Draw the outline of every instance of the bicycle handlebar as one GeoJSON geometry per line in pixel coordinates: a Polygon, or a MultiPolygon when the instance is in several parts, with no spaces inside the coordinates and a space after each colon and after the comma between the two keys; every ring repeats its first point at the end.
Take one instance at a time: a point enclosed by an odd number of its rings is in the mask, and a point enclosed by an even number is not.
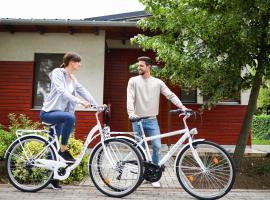
{"type": "Polygon", "coordinates": [[[91,107],[89,108],[93,109],[97,109],[97,112],[102,112],[109,108],[106,104],[102,104],[104,105],[91,105],[91,107]]]}
{"type": "Polygon", "coordinates": [[[175,110],[171,110],[168,112],[173,113],[187,115],[191,115],[195,113],[193,110],[189,109],[185,110],[179,109],[173,109],[175,110]]]}
{"type": "MultiPolygon", "coordinates": [[[[174,109],[176,110],[171,110],[168,112],[172,113],[181,114],[187,116],[193,115],[195,112],[193,110],[189,109],[185,110],[179,109],[174,109]]],[[[152,117],[137,117],[139,118],[134,118],[128,119],[132,122],[137,122],[143,119],[148,119],[152,117]]]]}

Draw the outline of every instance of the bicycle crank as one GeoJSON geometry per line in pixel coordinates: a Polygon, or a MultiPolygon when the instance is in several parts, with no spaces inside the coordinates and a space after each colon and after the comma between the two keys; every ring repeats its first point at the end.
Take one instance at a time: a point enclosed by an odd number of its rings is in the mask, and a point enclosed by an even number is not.
{"type": "Polygon", "coordinates": [[[144,162],[145,171],[144,172],[143,178],[148,181],[151,182],[155,182],[159,181],[162,176],[162,172],[165,170],[165,166],[163,164],[161,167],[152,163],[146,162],[144,162]]]}

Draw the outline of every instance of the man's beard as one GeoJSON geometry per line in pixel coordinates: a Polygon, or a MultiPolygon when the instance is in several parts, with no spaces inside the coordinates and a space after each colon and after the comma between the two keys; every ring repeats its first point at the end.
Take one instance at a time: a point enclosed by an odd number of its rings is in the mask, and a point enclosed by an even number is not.
{"type": "Polygon", "coordinates": [[[144,71],[140,70],[138,70],[139,75],[144,75],[146,73],[144,71]]]}

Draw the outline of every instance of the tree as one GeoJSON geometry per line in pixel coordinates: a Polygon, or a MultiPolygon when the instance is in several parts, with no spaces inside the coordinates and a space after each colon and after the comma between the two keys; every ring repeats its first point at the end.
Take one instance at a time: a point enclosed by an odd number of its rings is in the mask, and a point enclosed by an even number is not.
{"type": "Polygon", "coordinates": [[[253,116],[255,110],[259,92],[263,77],[269,78],[270,69],[269,66],[269,24],[270,0],[158,0],[139,0],[145,6],[146,11],[153,15],[139,21],[138,26],[144,30],[149,30],[155,34],[149,35],[139,34],[132,39],[132,42],[138,43],[144,50],[150,49],[156,52],[157,56],[156,59],[165,63],[164,68],[159,72],[160,77],[171,80],[174,83],[179,83],[183,86],[201,89],[201,95],[209,97],[208,106],[214,105],[220,100],[233,97],[243,90],[251,88],[251,92],[246,113],[234,154],[236,164],[238,165],[244,153],[253,116]],[[247,69],[255,73],[247,73],[241,76],[241,72],[247,69]]]}

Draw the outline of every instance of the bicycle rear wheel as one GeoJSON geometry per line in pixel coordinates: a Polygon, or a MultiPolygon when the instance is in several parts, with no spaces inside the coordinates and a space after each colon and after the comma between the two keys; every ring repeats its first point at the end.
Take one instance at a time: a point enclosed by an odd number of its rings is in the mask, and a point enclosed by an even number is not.
{"type": "Polygon", "coordinates": [[[47,146],[48,142],[40,137],[34,136],[27,136],[16,142],[11,146],[7,155],[6,162],[6,173],[9,180],[12,185],[16,188],[24,192],[35,192],[40,190],[47,186],[50,182],[53,176],[53,171],[46,169],[34,166],[35,159],[49,159],[56,160],[55,154],[51,146],[47,146]]]}
{"type": "Polygon", "coordinates": [[[192,151],[189,145],[185,147],[176,159],[176,171],[177,177],[183,189],[193,196],[199,199],[205,199],[207,200],[220,198],[225,195],[230,191],[233,186],[235,179],[235,169],[234,164],[231,159],[229,155],[223,148],[216,144],[211,142],[205,141],[193,142],[193,146],[199,157],[206,169],[205,171],[201,168],[193,156],[192,151]]]}
{"type": "Polygon", "coordinates": [[[105,141],[106,151],[108,153],[108,157],[106,155],[101,143],[96,146],[91,154],[89,162],[89,170],[90,176],[93,182],[97,189],[108,196],[113,197],[122,197],[126,196],[131,193],[140,185],[143,174],[143,166],[141,157],[137,149],[130,144],[130,143],[123,140],[114,139],[110,139],[105,141]],[[109,157],[112,162],[111,164],[108,158],[109,157]]]}

